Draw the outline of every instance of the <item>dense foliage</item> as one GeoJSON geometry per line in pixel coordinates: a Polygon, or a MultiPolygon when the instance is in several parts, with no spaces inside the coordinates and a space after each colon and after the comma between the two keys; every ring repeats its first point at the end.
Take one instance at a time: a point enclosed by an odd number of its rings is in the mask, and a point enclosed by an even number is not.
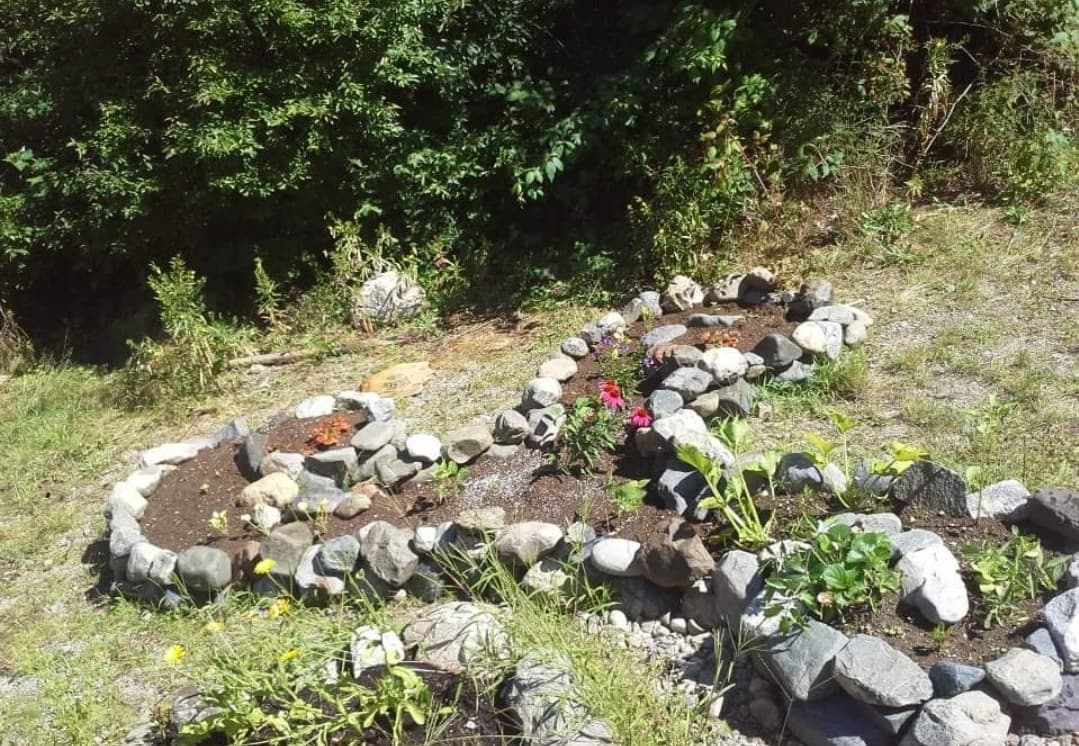
{"type": "Polygon", "coordinates": [[[0,300],[37,327],[73,316],[90,325],[143,304],[147,269],[178,252],[208,281],[207,292],[218,310],[252,310],[255,256],[285,286],[310,284],[338,251],[358,274],[388,262],[405,265],[426,279],[437,297],[467,287],[530,287],[563,275],[654,273],[693,268],[707,250],[716,250],[762,193],[833,178],[870,152],[922,189],[922,173],[929,162],[971,162],[978,183],[1008,199],[1031,199],[1063,174],[1060,155],[1071,143],[1072,53],[1079,45],[1075,0],[675,2],[582,3],[571,0],[508,0],[498,3],[433,0],[6,0],[0,9],[0,300]]]}

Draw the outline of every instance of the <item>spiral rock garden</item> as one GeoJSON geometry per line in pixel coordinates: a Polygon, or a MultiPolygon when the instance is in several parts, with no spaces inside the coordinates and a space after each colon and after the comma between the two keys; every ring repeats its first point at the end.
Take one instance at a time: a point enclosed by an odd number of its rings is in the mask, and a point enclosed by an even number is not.
{"type": "MultiPolygon", "coordinates": [[[[725,718],[736,701],[760,729],[810,744],[931,746],[1004,743],[1020,734],[1068,737],[1079,730],[1079,566],[1070,557],[1079,542],[1079,492],[1060,486],[1029,491],[1016,480],[972,487],[960,473],[908,443],[881,444],[881,454],[851,461],[843,438],[851,423],[833,413],[835,432],[780,451],[755,451],[751,441],[761,388],[806,385],[866,339],[874,321],[864,310],[834,301],[830,284],[820,279],[783,291],[770,270],[755,268],[706,288],[681,275],[660,292],[644,292],[567,339],[538,368],[515,407],[447,433],[412,432],[395,414],[395,401],[373,393],[349,391],[313,396],[254,431],[236,419],[210,437],[165,444],[142,452],[140,468],[113,488],[105,503],[114,591],[164,609],[199,604],[242,588],[258,594],[288,594],[313,605],[354,593],[373,600],[407,595],[431,604],[400,636],[373,628],[357,629],[348,657],[359,680],[367,669],[410,658],[452,673],[504,648],[498,608],[469,597],[469,568],[496,561],[529,593],[571,596],[583,585],[607,587],[617,603],[583,622],[627,637],[659,640],[691,680],[707,665],[695,659],[715,635],[719,650],[745,664],[727,701],[700,692],[700,702],[725,718]]],[[[518,660],[499,691],[512,735],[554,743],[595,744],[613,740],[608,725],[567,702],[572,673],[556,664],[559,651],[533,651],[518,660]]]]}

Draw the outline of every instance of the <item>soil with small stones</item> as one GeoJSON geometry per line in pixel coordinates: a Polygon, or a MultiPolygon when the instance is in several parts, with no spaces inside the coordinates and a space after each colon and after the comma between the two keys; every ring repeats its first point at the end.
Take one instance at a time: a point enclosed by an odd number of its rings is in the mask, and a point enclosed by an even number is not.
{"type": "MultiPolygon", "coordinates": [[[[456,492],[440,497],[432,484],[405,483],[399,490],[376,497],[370,509],[347,521],[332,515],[311,525],[323,539],[352,532],[378,519],[409,528],[452,520],[465,509],[494,506],[505,508],[507,522],[538,520],[563,526],[578,520],[587,522],[601,535],[614,535],[644,541],[670,514],[652,493],[638,511],[625,512],[610,498],[606,485],[612,481],[653,478],[662,467],[638,456],[632,447],[602,456],[595,473],[576,476],[559,473],[536,451],[523,447],[504,461],[485,456],[469,466],[467,475],[456,492]]],[[[898,605],[895,598],[886,599],[880,610],[857,612],[835,626],[849,634],[860,632],[880,636],[927,668],[939,659],[980,664],[1019,644],[1033,626],[1047,596],[1020,602],[1010,623],[984,629],[985,608],[961,549],[968,544],[985,540],[1000,546],[1009,538],[1009,528],[1000,522],[946,517],[912,507],[902,514],[905,529],[921,528],[938,533],[961,562],[971,602],[969,617],[940,635],[915,611],[898,605]]],[[[235,507],[234,500],[248,483],[235,467],[236,445],[226,444],[205,451],[166,476],[151,498],[141,526],[148,541],[177,552],[196,544],[210,544],[233,554],[262,537],[239,518],[248,510],[235,507]],[[209,523],[214,511],[225,511],[229,528],[223,535],[211,531],[209,523]]],[[[705,312],[743,316],[730,333],[724,328],[692,329],[669,344],[691,344],[701,349],[727,344],[748,352],[768,333],[789,334],[797,324],[786,319],[780,306],[763,306],[752,309],[723,306],[671,314],[632,325],[626,335],[635,356],[644,352],[633,342],[655,326],[682,323],[693,313],[705,312]]],[[[759,501],[764,515],[775,514],[775,526],[790,527],[809,516],[812,521],[846,509],[823,497],[780,497],[759,501]]],[[[300,420],[282,419],[263,429],[269,436],[268,449],[306,453],[316,450],[309,441],[315,429],[330,418],[300,420]]],[[[578,373],[563,385],[562,403],[570,405],[580,396],[595,395],[603,377],[601,363],[591,354],[578,361],[578,373]]],[[[697,529],[717,554],[732,546],[726,526],[712,518],[697,529]]],[[[623,391],[628,408],[639,405],[668,371],[662,368],[642,378],[633,390],[623,391]]],[[[347,427],[338,440],[344,446],[364,423],[358,413],[341,413],[347,427]]],[[[1052,540],[1033,527],[1023,527],[1042,537],[1049,557],[1057,554],[1052,540]]],[[[887,503],[862,507],[867,512],[893,510],[887,503]]]]}
{"type": "MultiPolygon", "coordinates": [[[[398,736],[394,738],[392,718],[379,717],[372,726],[360,734],[350,729],[328,734],[326,743],[335,745],[396,746],[411,744],[450,743],[480,746],[491,746],[504,743],[514,734],[497,708],[490,692],[481,690],[471,678],[437,669],[419,662],[406,662],[399,664],[417,673],[423,680],[432,696],[425,725],[417,725],[405,716],[406,724],[398,736]]],[[[386,675],[386,667],[375,667],[364,671],[356,684],[376,692],[380,679],[386,675]]],[[[321,709],[328,717],[339,716],[336,705],[321,698],[314,691],[301,694],[309,706],[321,709]]],[[[274,714],[291,703],[285,702],[262,702],[259,707],[268,714],[274,714]]],[[[210,746],[238,743],[219,733],[204,742],[210,746]]],[[[263,743],[273,733],[256,733],[246,743],[263,743]]]]}

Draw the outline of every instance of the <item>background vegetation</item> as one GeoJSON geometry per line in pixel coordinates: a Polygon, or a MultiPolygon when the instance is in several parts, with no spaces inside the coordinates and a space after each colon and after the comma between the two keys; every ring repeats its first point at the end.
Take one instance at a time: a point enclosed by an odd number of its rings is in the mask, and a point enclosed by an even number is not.
{"type": "MultiPolygon", "coordinates": [[[[603,290],[682,269],[715,274],[742,229],[775,216],[770,210],[792,193],[847,194],[886,237],[903,210],[877,215],[888,189],[904,185],[914,199],[973,188],[1011,207],[1014,219],[1066,177],[1072,158],[1079,5],[1073,0],[877,0],[737,2],[644,2],[372,0],[124,0],[8,0],[0,12],[0,303],[38,340],[55,340],[102,360],[127,354],[126,340],[160,328],[150,300],[171,257],[180,253],[204,288],[207,307],[218,314],[258,317],[257,274],[283,296],[328,284],[340,290],[369,271],[396,264],[420,276],[441,307],[480,297],[521,303],[587,286],[603,290]]],[[[343,318],[343,293],[321,292],[302,314],[343,318]]]]}

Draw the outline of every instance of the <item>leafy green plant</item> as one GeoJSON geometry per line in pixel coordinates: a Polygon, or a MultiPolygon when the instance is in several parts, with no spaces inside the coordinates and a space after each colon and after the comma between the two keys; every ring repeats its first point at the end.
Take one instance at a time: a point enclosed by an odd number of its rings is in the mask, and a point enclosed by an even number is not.
{"type": "MultiPolygon", "coordinates": [[[[774,562],[766,581],[769,601],[777,597],[797,602],[800,608],[784,619],[785,623],[798,624],[807,615],[825,622],[847,619],[852,612],[865,608],[876,610],[886,594],[898,592],[900,585],[900,574],[890,567],[892,544],[886,533],[858,532],[843,524],[832,526],[810,538],[808,548],[787,554],[774,562]]],[[[766,608],[766,613],[776,615],[791,607],[782,603],[775,603],[766,608]]]]}
{"type": "Polygon", "coordinates": [[[256,254],[253,267],[257,308],[259,316],[270,328],[276,328],[280,322],[280,312],[281,298],[280,285],[269,275],[264,266],[262,258],[256,254]]]}
{"type": "Polygon", "coordinates": [[[430,690],[422,678],[416,671],[402,665],[390,665],[378,680],[374,688],[361,694],[355,716],[363,729],[371,729],[380,719],[389,724],[387,729],[392,743],[400,742],[406,726],[410,723],[424,725],[432,703],[432,696],[430,690]]]}
{"type": "Polygon", "coordinates": [[[641,506],[647,493],[647,486],[650,481],[646,479],[636,480],[627,480],[616,483],[610,477],[604,487],[621,512],[628,513],[636,512],[641,506]]]}
{"type": "Polygon", "coordinates": [[[580,474],[593,472],[603,454],[612,452],[619,446],[625,427],[616,411],[604,406],[596,396],[579,397],[567,413],[556,447],[547,457],[549,462],[557,466],[565,474],[580,474]]]}
{"type": "Polygon", "coordinates": [[[982,622],[985,628],[1018,621],[1020,601],[1035,599],[1039,594],[1056,588],[1068,561],[1066,557],[1047,558],[1039,540],[1033,536],[1021,533],[1018,528],[1013,526],[1011,536],[1003,545],[997,546],[987,540],[965,546],[963,552],[975,574],[976,582],[985,604],[986,612],[982,622]]]}
{"type": "Polygon", "coordinates": [[[439,504],[443,503],[448,497],[458,495],[462,488],[464,481],[468,476],[469,472],[468,468],[460,465],[450,459],[444,459],[439,461],[433,473],[433,484],[439,504]]]}
{"type": "Polygon", "coordinates": [[[929,453],[920,447],[898,441],[892,441],[885,447],[886,453],[883,457],[872,459],[869,466],[871,474],[897,476],[901,474],[915,462],[929,457],[929,453]]]}
{"type": "Polygon", "coordinates": [[[738,543],[748,547],[757,547],[765,545],[771,541],[772,517],[764,520],[757,509],[753,496],[743,473],[725,474],[721,463],[717,462],[690,443],[681,443],[676,450],[676,457],[699,472],[705,480],[710,494],[699,501],[698,508],[720,511],[732,528],[738,543]]]}
{"type": "Polygon", "coordinates": [[[0,373],[14,373],[31,361],[33,352],[33,348],[28,336],[16,322],[13,315],[0,304],[0,373]]]}

